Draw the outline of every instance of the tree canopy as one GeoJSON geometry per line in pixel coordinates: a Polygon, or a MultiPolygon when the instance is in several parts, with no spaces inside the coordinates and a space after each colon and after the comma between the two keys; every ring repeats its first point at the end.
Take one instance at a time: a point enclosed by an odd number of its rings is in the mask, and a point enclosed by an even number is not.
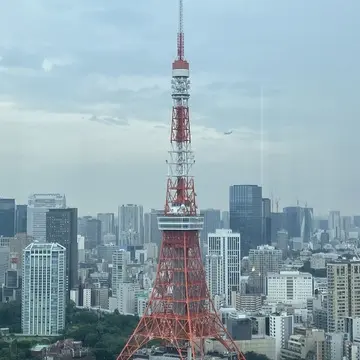
{"type": "MultiPolygon", "coordinates": [[[[55,338],[54,341],[68,338],[81,341],[85,347],[91,348],[96,358],[100,360],[114,360],[125,345],[127,340],[134,330],[140,319],[136,316],[132,316],[120,315],[118,311],[110,314],[106,313],[80,309],[76,308],[73,303],[68,303],[66,311],[66,327],[62,333],[60,338],[55,338]]],[[[27,360],[31,359],[31,355],[30,350],[32,346],[38,343],[40,339],[27,340],[17,339],[12,336],[4,339],[0,339],[0,360],[27,360]]],[[[21,307],[19,303],[12,302],[7,304],[0,304],[0,328],[8,327],[11,333],[21,333],[21,307]]],[[[270,360],[265,356],[251,352],[247,352],[245,356],[247,360],[270,360]]]]}

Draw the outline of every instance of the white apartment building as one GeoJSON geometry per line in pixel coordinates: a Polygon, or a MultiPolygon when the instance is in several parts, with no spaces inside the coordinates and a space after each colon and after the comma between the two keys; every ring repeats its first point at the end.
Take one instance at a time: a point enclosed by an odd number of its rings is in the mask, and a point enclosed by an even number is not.
{"type": "Polygon", "coordinates": [[[91,308],[92,304],[92,293],[91,288],[84,288],[83,291],[83,307],[86,308],[91,308]]]}
{"type": "Polygon", "coordinates": [[[275,338],[275,349],[276,359],[280,358],[281,349],[285,347],[286,343],[290,337],[293,333],[294,327],[294,320],[293,315],[289,315],[288,316],[286,312],[282,313],[273,314],[269,316],[269,329],[270,337],[275,338]]]}
{"type": "Polygon", "coordinates": [[[217,229],[215,233],[208,233],[208,246],[207,267],[208,273],[207,278],[211,296],[222,295],[220,292],[224,292],[225,294],[226,305],[231,305],[231,291],[240,291],[241,265],[241,248],[240,233],[233,233],[232,230],[226,229],[217,229]]]}
{"type": "Polygon", "coordinates": [[[31,194],[28,199],[27,218],[27,235],[33,237],[36,241],[46,242],[46,214],[50,208],[51,209],[66,208],[66,200],[65,195],[59,194],[31,194]]]}
{"type": "Polygon", "coordinates": [[[140,292],[140,287],[138,283],[124,283],[119,286],[117,294],[117,306],[119,313],[124,314],[133,314],[137,313],[137,299],[140,292]]]}
{"type": "Polygon", "coordinates": [[[57,335],[65,326],[65,316],[66,294],[65,288],[66,282],[66,251],[64,247],[56,243],[42,243],[34,242],[25,248],[23,254],[22,293],[22,331],[24,335],[34,336],[57,335]]]}
{"type": "Polygon", "coordinates": [[[225,288],[225,283],[223,280],[225,275],[224,270],[225,272],[224,265],[224,260],[223,256],[219,255],[211,254],[213,255],[206,255],[205,263],[206,277],[207,284],[211,298],[214,300],[215,296],[221,296],[226,293],[225,288]]]}
{"type": "Polygon", "coordinates": [[[112,256],[112,296],[116,298],[117,294],[120,285],[127,281],[127,270],[128,258],[128,254],[125,250],[121,249],[114,251],[114,252],[112,256]]]}
{"type": "Polygon", "coordinates": [[[327,295],[327,311],[328,331],[331,332],[337,332],[335,331],[345,332],[345,317],[360,317],[360,261],[353,261],[341,260],[327,263],[327,278],[328,282],[327,295]]]}
{"type": "Polygon", "coordinates": [[[280,273],[268,273],[267,278],[267,300],[270,302],[280,302],[288,304],[306,304],[307,300],[313,296],[313,279],[311,273],[301,273],[298,271],[280,271],[280,273]]]}

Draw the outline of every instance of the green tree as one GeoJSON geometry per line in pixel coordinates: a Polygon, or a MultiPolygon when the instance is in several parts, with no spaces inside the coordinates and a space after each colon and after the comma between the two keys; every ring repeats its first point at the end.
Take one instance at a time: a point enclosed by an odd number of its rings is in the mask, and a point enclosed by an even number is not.
{"type": "Polygon", "coordinates": [[[246,360],[270,360],[267,356],[262,354],[258,354],[254,352],[247,352],[245,355],[246,360]]]}

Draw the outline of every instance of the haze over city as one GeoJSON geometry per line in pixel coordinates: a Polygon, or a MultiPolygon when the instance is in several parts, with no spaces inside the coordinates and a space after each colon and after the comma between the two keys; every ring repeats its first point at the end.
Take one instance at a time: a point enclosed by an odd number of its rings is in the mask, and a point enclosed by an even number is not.
{"type": "MultiPolygon", "coordinates": [[[[78,207],[81,214],[115,210],[119,203],[141,203],[146,208],[163,206],[166,181],[166,152],[169,147],[171,62],[173,58],[177,2],[165,0],[109,1],[102,3],[94,0],[53,2],[35,0],[3,3],[0,15],[0,134],[2,167],[7,174],[1,178],[2,193],[14,196],[19,203],[25,203],[30,192],[65,192],[69,204],[78,207]]],[[[273,193],[285,205],[307,202],[318,213],[326,214],[329,209],[338,209],[347,214],[359,213],[357,197],[359,168],[352,160],[358,152],[359,111],[357,89],[360,78],[358,40],[360,2],[353,0],[341,2],[320,0],[313,2],[291,1],[187,0],[186,8],[185,37],[187,58],[191,61],[191,97],[192,131],[196,162],[194,169],[199,206],[227,209],[229,184],[261,184],[267,197],[273,193]],[[263,91],[263,108],[261,112],[261,87],[263,91]],[[223,136],[227,130],[234,130],[230,136],[223,136]]]]}

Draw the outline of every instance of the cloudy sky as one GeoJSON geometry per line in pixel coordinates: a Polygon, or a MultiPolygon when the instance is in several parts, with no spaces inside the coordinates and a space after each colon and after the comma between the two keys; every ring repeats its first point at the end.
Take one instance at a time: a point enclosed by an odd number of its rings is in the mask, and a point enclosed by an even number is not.
{"type": "MultiPolygon", "coordinates": [[[[0,148],[2,174],[0,182],[1,197],[15,197],[21,204],[31,192],[66,192],[69,205],[78,207],[81,214],[115,210],[121,203],[142,203],[146,208],[163,207],[171,106],[170,87],[171,63],[176,52],[177,0],[50,0],[4,1],[0,14],[0,148]]],[[[360,213],[359,179],[360,175],[359,157],[360,111],[359,93],[360,73],[359,22],[360,0],[185,0],[186,56],[191,63],[192,89],[191,100],[193,143],[197,161],[195,170],[199,206],[227,208],[228,188],[230,184],[262,184],[265,196],[281,199],[280,206],[307,202],[318,213],[325,213],[330,209],[339,209],[345,214],[360,213]],[[232,135],[224,136],[223,131],[234,130],[232,135]]]]}

